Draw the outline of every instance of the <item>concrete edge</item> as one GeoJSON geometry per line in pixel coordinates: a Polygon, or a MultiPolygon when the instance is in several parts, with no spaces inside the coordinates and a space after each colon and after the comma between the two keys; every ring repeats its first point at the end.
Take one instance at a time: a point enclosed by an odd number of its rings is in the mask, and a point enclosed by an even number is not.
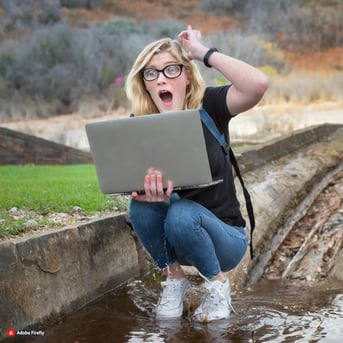
{"type": "Polygon", "coordinates": [[[94,163],[90,152],[84,151],[58,143],[17,131],[2,127],[0,127],[0,165],[23,165],[27,164],[46,165],[50,165],[65,164],[63,165],[75,164],[94,163]]]}
{"type": "Polygon", "coordinates": [[[127,223],[127,214],[112,216],[77,226],[56,230],[47,233],[0,243],[0,287],[1,291],[0,306],[0,319],[1,327],[0,337],[5,335],[6,328],[22,329],[35,325],[44,325],[55,321],[63,315],[74,311],[131,279],[146,274],[151,268],[150,261],[127,223]]]}
{"type": "Polygon", "coordinates": [[[291,134],[270,141],[264,144],[259,145],[240,154],[237,154],[237,159],[241,172],[243,173],[251,171],[263,165],[297,150],[307,145],[327,140],[332,135],[339,129],[343,127],[341,124],[323,124],[325,125],[315,126],[297,131],[291,134]]]}

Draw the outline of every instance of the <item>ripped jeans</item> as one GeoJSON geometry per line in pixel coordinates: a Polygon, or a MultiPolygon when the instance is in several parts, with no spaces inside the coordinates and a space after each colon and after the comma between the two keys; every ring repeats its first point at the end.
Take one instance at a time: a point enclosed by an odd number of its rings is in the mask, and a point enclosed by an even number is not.
{"type": "Polygon", "coordinates": [[[248,242],[244,228],[231,226],[221,221],[210,211],[201,205],[191,200],[180,198],[175,192],[170,198],[162,202],[142,202],[131,199],[128,215],[135,232],[144,247],[151,256],[158,267],[162,269],[177,261],[182,265],[194,266],[206,278],[211,279],[219,273],[231,270],[238,265],[245,253],[248,242]]]}

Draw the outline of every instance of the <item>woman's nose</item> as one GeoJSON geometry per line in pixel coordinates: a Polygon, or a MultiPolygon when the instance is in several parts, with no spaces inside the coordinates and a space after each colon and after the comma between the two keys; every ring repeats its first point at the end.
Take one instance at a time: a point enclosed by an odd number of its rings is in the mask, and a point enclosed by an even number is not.
{"type": "Polygon", "coordinates": [[[157,79],[157,82],[158,84],[163,83],[165,82],[166,78],[162,72],[159,72],[157,79]]]}

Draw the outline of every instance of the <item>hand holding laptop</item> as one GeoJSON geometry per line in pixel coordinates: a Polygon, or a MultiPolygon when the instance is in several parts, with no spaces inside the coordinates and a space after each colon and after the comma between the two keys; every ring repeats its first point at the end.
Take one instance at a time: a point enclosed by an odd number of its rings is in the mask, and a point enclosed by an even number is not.
{"type": "Polygon", "coordinates": [[[150,202],[163,201],[170,197],[173,191],[173,181],[168,180],[167,184],[167,188],[168,189],[164,190],[163,185],[163,177],[162,172],[158,170],[153,168],[149,168],[144,178],[144,187],[145,191],[144,193],[132,192],[132,198],[138,201],[145,201],[150,202]]]}

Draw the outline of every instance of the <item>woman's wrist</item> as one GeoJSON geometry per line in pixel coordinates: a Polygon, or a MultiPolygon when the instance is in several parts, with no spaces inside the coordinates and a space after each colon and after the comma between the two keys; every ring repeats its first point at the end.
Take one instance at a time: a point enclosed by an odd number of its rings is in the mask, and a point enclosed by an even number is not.
{"type": "Polygon", "coordinates": [[[205,54],[203,58],[203,63],[209,68],[213,67],[212,66],[209,62],[209,60],[212,54],[219,51],[217,50],[219,49],[217,49],[213,47],[209,49],[208,50],[205,54]]]}

